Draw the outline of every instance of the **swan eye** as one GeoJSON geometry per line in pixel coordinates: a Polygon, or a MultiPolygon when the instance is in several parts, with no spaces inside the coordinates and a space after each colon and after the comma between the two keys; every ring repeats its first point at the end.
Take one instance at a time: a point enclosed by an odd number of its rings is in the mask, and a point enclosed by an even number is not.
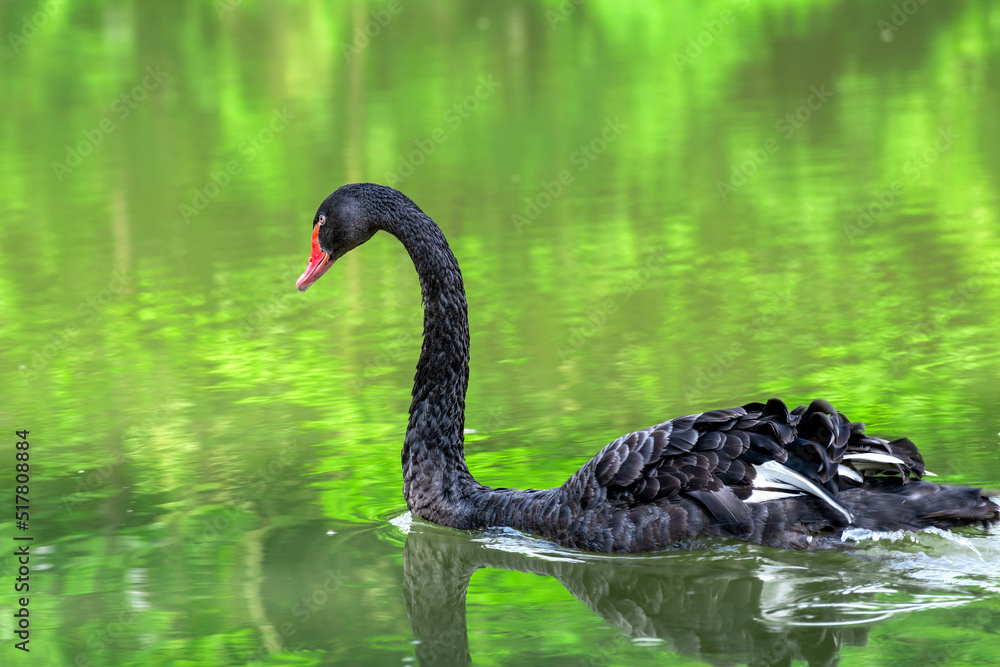
{"type": "Polygon", "coordinates": [[[318,223],[319,225],[323,225],[325,223],[326,219],[325,215],[321,213],[318,217],[318,223]]]}

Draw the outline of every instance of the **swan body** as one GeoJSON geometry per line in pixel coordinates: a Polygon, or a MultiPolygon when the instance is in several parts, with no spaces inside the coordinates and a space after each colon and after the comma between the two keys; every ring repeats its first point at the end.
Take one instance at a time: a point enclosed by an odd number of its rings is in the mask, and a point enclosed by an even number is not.
{"type": "Polygon", "coordinates": [[[692,537],[727,536],[781,548],[805,548],[839,543],[840,534],[847,526],[885,531],[993,523],[1000,520],[1000,508],[979,489],[945,486],[921,479],[929,474],[918,450],[908,439],[889,441],[865,434],[864,424],[852,422],[821,399],[791,410],[779,399],[681,417],[623,436],[606,446],[558,488],[543,490],[494,489],[477,483],[466,466],[463,445],[465,397],[468,383],[469,339],[466,298],[460,269],[440,228],[405,195],[385,186],[363,183],[342,186],[320,205],[313,222],[312,254],[296,287],[304,292],[340,257],[382,230],[396,236],[408,251],[420,280],[424,309],[424,339],[417,367],[402,457],[404,497],[412,513],[439,524],[465,530],[505,526],[548,538],[568,547],[603,552],[635,552],[666,548],[692,537]]]}

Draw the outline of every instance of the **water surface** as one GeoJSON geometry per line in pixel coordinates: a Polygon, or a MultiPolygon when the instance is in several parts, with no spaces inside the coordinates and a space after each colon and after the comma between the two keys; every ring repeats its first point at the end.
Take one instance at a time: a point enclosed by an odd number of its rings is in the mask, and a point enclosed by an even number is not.
{"type": "MultiPolygon", "coordinates": [[[[467,417],[469,466],[482,482],[499,486],[555,486],[617,435],[679,415],[779,396],[794,404],[822,396],[879,435],[911,437],[943,481],[1000,487],[997,402],[1000,383],[1000,221],[998,139],[1000,14],[992,2],[926,3],[902,23],[890,2],[536,3],[243,2],[3,4],[0,146],[0,425],[32,431],[32,665],[448,664],[597,664],[996,664],[1000,538],[979,534],[869,539],[858,553],[785,553],[722,541],[676,553],[614,558],[567,552],[518,534],[465,535],[413,520],[407,533],[398,460],[420,334],[419,288],[408,256],[393,238],[382,235],[343,260],[304,296],[293,289],[308,255],[309,226],[318,203],[341,183],[368,180],[399,186],[443,227],[463,268],[469,299],[473,354],[467,417]]],[[[5,643],[3,664],[30,664],[5,643]]],[[[0,522],[5,541],[17,530],[9,517],[0,522]]]]}

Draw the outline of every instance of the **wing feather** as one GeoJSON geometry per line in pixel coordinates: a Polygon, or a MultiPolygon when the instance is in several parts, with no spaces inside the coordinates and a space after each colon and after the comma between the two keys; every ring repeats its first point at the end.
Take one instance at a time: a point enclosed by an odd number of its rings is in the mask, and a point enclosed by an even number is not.
{"type": "Polygon", "coordinates": [[[811,497],[835,525],[852,522],[853,515],[838,498],[841,487],[852,488],[865,483],[865,474],[897,474],[904,483],[909,477],[926,475],[919,451],[908,439],[889,441],[866,435],[864,424],[851,422],[822,399],[790,410],[778,399],[681,417],[624,436],[612,442],[563,485],[568,498],[588,508],[609,505],[627,512],[618,519],[646,504],[659,504],[662,512],[674,506],[686,526],[707,520],[738,536],[754,532],[748,503],[791,502],[796,498],[811,497]],[[706,512],[704,517],[689,514],[682,502],[687,497],[706,512]]]}

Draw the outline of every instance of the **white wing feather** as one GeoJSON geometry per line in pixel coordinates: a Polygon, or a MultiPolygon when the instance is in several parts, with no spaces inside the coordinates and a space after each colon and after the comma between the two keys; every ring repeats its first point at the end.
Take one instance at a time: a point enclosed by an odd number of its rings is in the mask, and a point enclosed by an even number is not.
{"type": "Polygon", "coordinates": [[[757,474],[754,480],[754,487],[763,487],[768,488],[783,487],[788,485],[817,497],[844,516],[849,523],[853,523],[853,515],[835,500],[829,493],[813,482],[799,473],[773,460],[758,464],[753,464],[757,474]]]}

